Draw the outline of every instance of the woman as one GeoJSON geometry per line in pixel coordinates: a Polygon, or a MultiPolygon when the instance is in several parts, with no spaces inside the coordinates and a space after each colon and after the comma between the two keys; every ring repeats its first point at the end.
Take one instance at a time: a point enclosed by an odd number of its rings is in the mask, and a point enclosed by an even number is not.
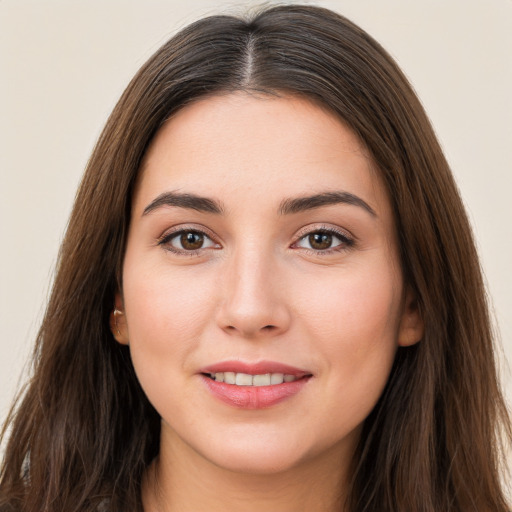
{"type": "Polygon", "coordinates": [[[248,20],[219,16],[196,22],[168,42],[139,70],[114,110],[92,156],[79,191],[62,250],[54,288],[38,340],[37,369],[24,397],[7,422],[10,433],[2,473],[0,503],[4,510],[59,511],[66,510],[227,510],[416,511],[505,511],[508,507],[499,483],[500,439],[510,440],[510,424],[497,381],[487,307],[478,261],[467,219],[450,172],[423,109],[396,64],[374,40],[344,18],[322,8],[285,6],[268,9],[248,20]]]}

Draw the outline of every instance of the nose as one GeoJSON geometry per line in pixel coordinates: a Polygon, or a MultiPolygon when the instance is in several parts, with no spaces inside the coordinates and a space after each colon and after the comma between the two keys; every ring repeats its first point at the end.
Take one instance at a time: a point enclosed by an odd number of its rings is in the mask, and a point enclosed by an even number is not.
{"type": "Polygon", "coordinates": [[[259,338],[278,335],[288,330],[291,320],[290,312],[286,300],[286,287],[284,283],[284,278],[277,265],[271,258],[255,251],[239,252],[227,266],[220,277],[221,285],[221,296],[220,305],[217,311],[217,325],[230,335],[237,335],[247,338],[259,338]]]}

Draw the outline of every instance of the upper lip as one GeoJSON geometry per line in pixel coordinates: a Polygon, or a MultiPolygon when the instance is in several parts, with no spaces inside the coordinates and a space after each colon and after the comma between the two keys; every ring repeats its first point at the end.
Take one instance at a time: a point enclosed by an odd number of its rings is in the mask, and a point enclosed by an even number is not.
{"type": "Polygon", "coordinates": [[[309,371],[278,362],[270,361],[260,361],[252,363],[232,360],[234,361],[225,361],[213,364],[205,367],[200,370],[200,373],[206,373],[206,374],[227,372],[242,373],[253,375],[258,375],[272,373],[279,373],[296,376],[294,377],[299,378],[312,374],[309,371]]]}

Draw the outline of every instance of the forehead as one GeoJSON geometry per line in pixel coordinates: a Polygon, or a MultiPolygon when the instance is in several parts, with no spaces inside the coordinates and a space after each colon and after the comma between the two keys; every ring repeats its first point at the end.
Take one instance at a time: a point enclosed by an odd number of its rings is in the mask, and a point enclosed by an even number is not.
{"type": "Polygon", "coordinates": [[[364,146],[353,132],[335,115],[306,99],[299,97],[256,96],[245,93],[234,93],[205,98],[181,109],[159,130],[145,156],[134,200],[134,209],[142,211],[145,204],[164,191],[176,190],[219,197],[228,202],[246,195],[248,199],[258,199],[257,205],[280,201],[284,198],[334,190],[343,190],[361,196],[377,209],[388,208],[388,202],[379,176],[364,146]]]}

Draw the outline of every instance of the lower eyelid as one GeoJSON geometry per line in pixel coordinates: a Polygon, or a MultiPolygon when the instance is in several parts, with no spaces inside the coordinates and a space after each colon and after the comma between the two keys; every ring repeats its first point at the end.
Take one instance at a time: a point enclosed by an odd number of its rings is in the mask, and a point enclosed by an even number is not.
{"type": "MultiPolygon", "coordinates": [[[[348,240],[344,240],[337,236],[335,237],[339,239],[339,243],[338,243],[329,247],[325,249],[316,249],[312,247],[304,247],[297,244],[299,243],[293,244],[298,248],[317,253],[326,253],[340,251],[348,249],[352,246],[352,242],[348,240]]],[[[303,240],[303,237],[299,241],[303,240]]]]}

